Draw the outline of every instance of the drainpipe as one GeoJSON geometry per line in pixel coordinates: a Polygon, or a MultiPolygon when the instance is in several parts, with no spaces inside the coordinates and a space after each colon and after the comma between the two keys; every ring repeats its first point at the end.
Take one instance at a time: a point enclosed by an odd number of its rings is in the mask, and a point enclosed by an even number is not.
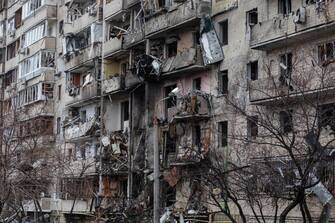
{"type": "Polygon", "coordinates": [[[154,132],[153,139],[154,143],[153,147],[154,153],[154,189],[153,187],[154,201],[153,220],[154,223],[158,223],[159,222],[160,214],[160,181],[159,177],[160,173],[159,156],[158,134],[158,123],[156,115],[154,117],[154,132]]]}

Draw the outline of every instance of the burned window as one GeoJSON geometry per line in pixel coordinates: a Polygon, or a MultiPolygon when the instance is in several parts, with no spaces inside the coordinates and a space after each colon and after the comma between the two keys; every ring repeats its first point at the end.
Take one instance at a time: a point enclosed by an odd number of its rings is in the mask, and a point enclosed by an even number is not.
{"type": "Polygon", "coordinates": [[[334,60],[335,56],[335,41],[330,41],[332,42],[323,43],[325,44],[318,45],[318,56],[319,62],[325,62],[334,60]]]}
{"type": "Polygon", "coordinates": [[[287,133],[292,132],[293,128],[293,122],[292,115],[292,111],[280,111],[279,115],[280,121],[280,126],[281,130],[283,133],[287,133]]]}
{"type": "Polygon", "coordinates": [[[125,101],[121,103],[121,128],[122,130],[126,130],[128,127],[129,117],[130,119],[129,110],[129,101],[125,101]]]}
{"type": "Polygon", "coordinates": [[[18,40],[16,41],[15,41],[7,46],[7,60],[9,60],[13,58],[17,55],[17,51],[18,51],[20,45],[20,41],[18,40]]]}
{"type": "Polygon", "coordinates": [[[62,34],[60,35],[64,34],[64,20],[61,20],[59,23],[59,29],[58,27],[59,31],[58,29],[59,34],[62,34]]]}
{"type": "Polygon", "coordinates": [[[166,106],[165,106],[167,109],[176,106],[177,99],[175,95],[171,95],[172,90],[176,88],[178,86],[176,85],[172,85],[165,87],[165,97],[167,98],[166,101],[166,106]]]}
{"type": "Polygon", "coordinates": [[[247,133],[248,139],[254,138],[258,136],[258,116],[249,116],[247,120],[247,133]]]}
{"type": "Polygon", "coordinates": [[[291,77],[292,69],[292,53],[287,53],[280,56],[280,76],[283,77],[287,78],[291,77]]]}
{"type": "Polygon", "coordinates": [[[279,14],[288,15],[290,12],[291,14],[291,0],[278,0],[278,10],[279,14]]]}
{"type": "Polygon", "coordinates": [[[219,93],[222,94],[228,94],[228,72],[227,70],[225,71],[219,72],[218,77],[218,82],[219,80],[218,85],[219,93]]]}
{"type": "Polygon", "coordinates": [[[164,133],[164,137],[165,147],[166,154],[173,153],[177,152],[176,151],[176,141],[172,138],[170,133],[169,131],[165,131],[164,133]]]}
{"type": "Polygon", "coordinates": [[[167,46],[167,56],[168,58],[173,57],[177,55],[177,41],[173,41],[175,42],[168,43],[167,46]]]}
{"type": "Polygon", "coordinates": [[[86,110],[81,110],[80,114],[80,118],[81,122],[86,122],[87,120],[87,114],[86,110]]]}
{"type": "Polygon", "coordinates": [[[196,47],[200,45],[200,33],[197,31],[192,33],[193,37],[193,47],[196,47]]]}
{"type": "Polygon", "coordinates": [[[12,70],[4,74],[4,85],[5,89],[6,87],[12,85],[10,84],[15,83],[16,79],[16,69],[15,69],[13,70],[12,70]]]}
{"type": "Polygon", "coordinates": [[[193,90],[199,90],[200,92],[201,88],[201,78],[195,78],[197,79],[193,79],[193,90]]]}
{"type": "Polygon", "coordinates": [[[327,104],[319,106],[318,111],[318,118],[319,126],[320,128],[325,127],[330,127],[334,132],[335,130],[335,104],[327,104]]]}
{"type": "Polygon", "coordinates": [[[219,135],[218,139],[219,141],[218,143],[219,147],[226,147],[228,144],[228,121],[222,121],[224,122],[219,122],[218,125],[219,135]]]}
{"type": "Polygon", "coordinates": [[[228,45],[228,20],[224,20],[226,21],[220,22],[220,30],[221,44],[224,45],[228,45]]]}
{"type": "Polygon", "coordinates": [[[198,146],[200,149],[201,145],[201,129],[200,125],[197,125],[193,127],[193,145],[198,146]]]}
{"type": "Polygon", "coordinates": [[[248,68],[247,68],[248,70],[248,78],[253,81],[256,80],[258,80],[258,61],[256,61],[248,63],[247,67],[248,66],[248,68]]]}
{"type": "Polygon", "coordinates": [[[252,27],[253,26],[257,24],[258,22],[258,13],[257,8],[254,9],[247,12],[247,24],[252,27]]]}

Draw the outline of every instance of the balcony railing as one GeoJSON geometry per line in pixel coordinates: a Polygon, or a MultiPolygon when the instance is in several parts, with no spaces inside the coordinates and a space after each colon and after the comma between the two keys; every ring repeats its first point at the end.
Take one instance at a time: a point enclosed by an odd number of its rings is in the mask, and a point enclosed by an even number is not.
{"type": "Polygon", "coordinates": [[[117,39],[119,38],[113,38],[104,43],[104,47],[103,52],[104,50],[104,56],[108,56],[117,52],[123,49],[123,43],[122,45],[123,39],[124,38],[117,39]]]}
{"type": "Polygon", "coordinates": [[[71,121],[68,123],[66,123],[65,132],[65,139],[70,140],[78,138],[85,136],[87,136],[91,130],[95,127],[96,127],[98,122],[96,117],[92,117],[90,120],[83,122],[78,121],[80,120],[75,120],[71,121]]]}
{"type": "Polygon", "coordinates": [[[106,0],[107,4],[104,5],[104,18],[110,18],[116,16],[121,13],[125,10],[126,10],[126,0],[106,0]]]}
{"type": "Polygon", "coordinates": [[[202,14],[209,11],[210,7],[210,3],[206,1],[200,0],[192,1],[188,0],[183,3],[175,7],[171,7],[166,13],[158,14],[160,15],[150,17],[146,22],[145,27],[145,35],[151,35],[160,32],[165,32],[179,27],[179,26],[200,18],[202,14]]]}
{"type": "Polygon", "coordinates": [[[119,76],[115,76],[110,79],[104,80],[103,85],[103,92],[105,93],[109,93],[114,92],[120,90],[124,88],[124,78],[119,76]]]}
{"type": "Polygon", "coordinates": [[[250,44],[253,49],[269,50],[283,46],[292,43],[300,42],[303,39],[307,39],[320,38],[320,35],[327,35],[335,30],[335,1],[329,1],[326,3],[322,3],[318,8],[316,3],[300,9],[300,21],[297,15],[299,12],[292,13],[286,16],[280,15],[274,17],[269,20],[260,22],[251,28],[251,39],[250,44]]]}

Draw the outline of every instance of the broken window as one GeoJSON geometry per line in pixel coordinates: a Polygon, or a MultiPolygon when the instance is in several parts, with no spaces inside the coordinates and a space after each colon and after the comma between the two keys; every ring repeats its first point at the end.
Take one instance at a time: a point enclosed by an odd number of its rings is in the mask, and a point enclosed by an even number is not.
{"type": "Polygon", "coordinates": [[[15,83],[16,79],[16,69],[9,71],[8,72],[4,74],[4,87],[7,88],[5,87],[12,85],[10,84],[15,83]]]}
{"type": "Polygon", "coordinates": [[[41,51],[37,53],[21,62],[20,61],[19,67],[20,71],[19,76],[21,78],[25,77],[31,74],[41,68],[53,68],[55,64],[55,57],[54,52],[42,51],[41,51]]]}
{"type": "Polygon", "coordinates": [[[254,138],[258,136],[258,116],[250,116],[249,118],[248,116],[247,123],[247,133],[248,139],[254,138]]]}
{"type": "Polygon", "coordinates": [[[24,34],[22,38],[23,38],[23,47],[27,47],[41,39],[45,36],[45,24],[43,21],[43,23],[29,30],[24,34]]]}
{"type": "Polygon", "coordinates": [[[15,29],[16,31],[15,26],[15,17],[11,17],[13,18],[8,19],[7,24],[7,32],[10,37],[14,37],[15,35],[15,29]]]}
{"type": "Polygon", "coordinates": [[[281,130],[283,133],[287,133],[292,132],[293,128],[293,122],[292,115],[292,111],[280,111],[279,115],[280,121],[280,126],[281,130]]]}
{"type": "Polygon", "coordinates": [[[64,34],[64,20],[62,20],[59,22],[59,26],[58,30],[59,34],[62,34],[60,35],[64,34]]]}
{"type": "Polygon", "coordinates": [[[335,42],[333,41],[325,43],[324,44],[318,45],[318,54],[319,62],[324,62],[334,60],[335,56],[335,42]]]}
{"type": "Polygon", "coordinates": [[[176,106],[177,99],[175,95],[170,95],[171,91],[177,87],[177,85],[171,85],[166,87],[165,88],[165,98],[167,98],[165,102],[165,105],[166,109],[172,108],[172,107],[176,106]]]}
{"type": "Polygon", "coordinates": [[[228,45],[228,20],[226,20],[221,22],[220,21],[220,25],[221,43],[223,45],[228,45]]]}
{"type": "Polygon", "coordinates": [[[248,71],[248,78],[253,81],[256,80],[258,80],[258,61],[256,61],[248,63],[247,67],[248,71]]]}
{"type": "Polygon", "coordinates": [[[197,125],[193,127],[193,145],[198,147],[199,149],[201,146],[201,129],[200,125],[197,125]]]}
{"type": "Polygon", "coordinates": [[[199,90],[200,92],[201,88],[201,78],[195,78],[197,79],[193,79],[193,90],[199,90]]]}
{"type": "Polygon", "coordinates": [[[228,144],[228,121],[218,122],[219,134],[218,138],[219,142],[218,143],[219,147],[226,147],[228,144]]]}
{"type": "Polygon", "coordinates": [[[121,128],[122,130],[126,130],[129,126],[128,127],[129,123],[128,125],[129,119],[129,101],[125,101],[121,103],[121,128]]]}
{"type": "Polygon", "coordinates": [[[56,124],[56,134],[60,134],[61,130],[61,117],[57,117],[56,124]]]}
{"type": "Polygon", "coordinates": [[[7,46],[7,60],[9,60],[13,58],[17,55],[17,52],[19,48],[20,43],[19,39],[15,41],[7,46]]]}
{"type": "Polygon", "coordinates": [[[218,82],[219,89],[219,93],[222,94],[228,94],[228,71],[226,70],[221,72],[219,72],[218,77],[219,84],[218,82]]]}
{"type": "Polygon", "coordinates": [[[172,42],[168,44],[167,45],[167,56],[168,58],[173,57],[177,55],[177,41],[173,41],[175,42],[172,42]]]}
{"type": "Polygon", "coordinates": [[[278,9],[279,14],[288,15],[290,12],[291,14],[291,0],[278,0],[278,9]]]}
{"type": "Polygon", "coordinates": [[[258,22],[258,12],[256,7],[255,9],[253,9],[247,12],[247,24],[252,27],[253,26],[257,24],[258,22]]]}
{"type": "Polygon", "coordinates": [[[291,77],[292,69],[292,53],[287,53],[280,56],[280,76],[282,77],[289,78],[291,77]]]}
{"type": "Polygon", "coordinates": [[[200,45],[200,35],[199,31],[196,31],[192,33],[193,37],[193,46],[196,47],[200,45]]]}
{"type": "Polygon", "coordinates": [[[330,127],[334,132],[335,130],[335,104],[325,104],[318,107],[318,119],[319,127],[330,127]]]}
{"type": "Polygon", "coordinates": [[[86,110],[81,110],[80,115],[80,119],[82,123],[86,122],[87,120],[87,115],[86,110]]]}

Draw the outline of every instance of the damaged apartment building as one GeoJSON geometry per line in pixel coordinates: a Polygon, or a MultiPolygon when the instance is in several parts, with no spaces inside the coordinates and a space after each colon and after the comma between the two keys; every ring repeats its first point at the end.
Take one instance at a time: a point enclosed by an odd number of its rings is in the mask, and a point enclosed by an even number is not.
{"type": "MultiPolygon", "coordinates": [[[[23,147],[15,152],[20,164],[29,169],[53,170],[45,185],[32,200],[31,196],[23,197],[22,208],[28,222],[64,222],[220,222],[228,220],[207,202],[209,195],[200,185],[205,169],[200,173],[198,168],[215,150],[220,150],[228,160],[228,148],[233,149],[232,140],[227,137],[236,132],[245,132],[246,138],[255,138],[261,132],[252,106],[275,107],[279,92],[273,89],[277,86],[285,86],[293,93],[295,86],[289,81],[293,70],[295,54],[299,55],[311,45],[316,46],[312,51],[324,63],[331,63],[335,57],[335,45],[333,32],[335,27],[335,2],[330,0],[224,0],[220,1],[198,0],[0,0],[0,19],[1,127],[15,125],[15,139],[37,140],[37,148],[32,152],[23,147]],[[237,99],[253,120],[230,112],[227,96],[237,99]],[[244,83],[248,88],[240,90],[244,83]]],[[[282,123],[291,123],[292,115],[287,113],[288,107],[282,114],[282,123]]],[[[16,213],[10,217],[18,218],[16,213]]]]}

